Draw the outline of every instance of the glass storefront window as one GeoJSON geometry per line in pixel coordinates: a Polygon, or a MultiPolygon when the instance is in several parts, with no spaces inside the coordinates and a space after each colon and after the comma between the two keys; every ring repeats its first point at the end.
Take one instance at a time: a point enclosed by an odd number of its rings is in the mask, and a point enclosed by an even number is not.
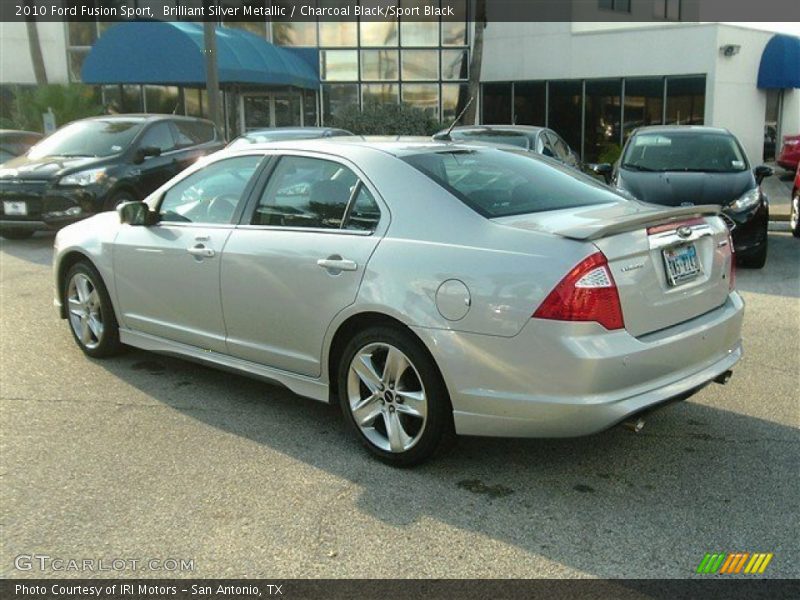
{"type": "Polygon", "coordinates": [[[435,50],[403,50],[401,58],[402,62],[402,79],[405,81],[416,81],[439,80],[439,52],[435,50]]]}
{"type": "Polygon", "coordinates": [[[379,81],[394,80],[398,80],[398,54],[397,50],[361,50],[361,78],[365,80],[375,80],[379,81]]]}
{"type": "Polygon", "coordinates": [[[442,73],[441,78],[444,80],[466,80],[468,77],[468,68],[469,64],[468,53],[466,50],[442,50],[442,73]]]}
{"type": "Polygon", "coordinates": [[[397,103],[399,99],[398,96],[398,84],[362,84],[361,88],[363,105],[375,102],[382,104],[387,103],[397,103]]]}
{"type": "Polygon", "coordinates": [[[439,110],[439,84],[404,84],[402,87],[402,102],[406,104],[422,110],[431,116],[438,120],[439,110]]]}
{"type": "Polygon", "coordinates": [[[549,128],[555,130],[574,150],[579,150],[581,146],[582,96],[582,83],[579,79],[571,81],[552,81],[549,85],[549,117],[548,122],[549,128]]]}
{"type": "Polygon", "coordinates": [[[667,83],[666,124],[699,125],[704,124],[705,98],[705,75],[695,77],[667,77],[667,83]]]}
{"type": "Polygon", "coordinates": [[[243,30],[253,34],[263,39],[266,39],[266,22],[248,21],[224,21],[224,26],[243,30]]]}
{"type": "Polygon", "coordinates": [[[179,112],[181,108],[178,88],[174,86],[158,86],[144,85],[145,95],[145,107],[147,113],[167,114],[171,114],[176,111],[176,106],[179,112]]]}
{"type": "Polygon", "coordinates": [[[664,78],[629,78],[625,80],[624,121],[624,134],[626,140],[634,129],[642,126],[662,124],[663,108],[664,78]]]}
{"type": "MultiPolygon", "coordinates": [[[[400,37],[401,45],[405,47],[434,47],[439,45],[439,20],[423,21],[415,21],[412,17],[407,20],[401,21],[400,30],[400,37]]],[[[426,6],[430,6],[430,0],[401,0],[400,5],[402,9],[418,9],[419,14],[423,15],[426,6]]]]}
{"type": "Polygon", "coordinates": [[[306,89],[303,93],[304,126],[309,127],[318,125],[317,97],[315,92],[306,89]]]}
{"type": "Polygon", "coordinates": [[[481,122],[485,124],[510,124],[512,119],[511,110],[511,83],[496,83],[483,85],[482,102],[482,113],[481,122]]]}
{"type": "Polygon", "coordinates": [[[514,123],[522,125],[545,126],[546,120],[546,82],[520,82],[514,84],[514,123]]]}
{"type": "Polygon", "coordinates": [[[358,50],[324,50],[320,52],[321,67],[320,68],[321,78],[326,81],[357,81],[359,72],[358,67],[358,50]]]}
{"type": "Polygon", "coordinates": [[[190,88],[184,88],[185,109],[186,115],[190,116],[199,117],[203,117],[203,107],[201,90],[190,88]]]}
{"type": "Polygon", "coordinates": [[[374,47],[397,46],[398,42],[398,30],[396,21],[385,22],[377,21],[361,21],[360,24],[361,47],[374,47]]]}
{"type": "MultiPolygon", "coordinates": [[[[272,42],[277,45],[290,46],[317,46],[317,35],[316,22],[307,22],[295,21],[291,22],[283,21],[272,21],[272,42]]],[[[289,7],[286,14],[291,14],[291,7],[289,7]]]]}
{"type": "MultiPolygon", "coordinates": [[[[585,85],[585,108],[584,161],[597,162],[601,156],[607,157],[616,156],[620,150],[621,89],[623,83],[618,79],[587,81],[585,85]]],[[[612,160],[603,160],[603,162],[615,162],[612,160]]]]}
{"type": "MultiPolygon", "coordinates": [[[[358,34],[357,23],[354,21],[330,22],[319,21],[319,44],[323,47],[331,46],[336,47],[347,46],[354,47],[358,45],[358,34]]],[[[342,7],[351,5],[350,0],[327,0],[319,6],[332,7],[342,7]]]]}
{"type": "Polygon", "coordinates": [[[299,126],[300,122],[301,98],[296,92],[289,95],[278,95],[274,96],[275,123],[275,127],[299,126]]]}
{"type": "Polygon", "coordinates": [[[447,5],[452,7],[455,14],[452,20],[442,20],[441,27],[441,42],[443,46],[465,46],[468,44],[467,33],[467,0],[449,0],[447,5]]]}
{"type": "Polygon", "coordinates": [[[97,38],[97,27],[95,22],[68,22],[68,44],[71,46],[89,46],[93,45],[97,38]]]}
{"type": "Polygon", "coordinates": [[[355,84],[325,84],[322,86],[323,108],[324,121],[329,124],[331,118],[336,116],[343,108],[350,106],[359,106],[359,86],[355,84]]]}
{"type": "Polygon", "coordinates": [[[461,113],[469,99],[468,84],[442,84],[441,88],[442,120],[443,124],[449,126],[452,121],[461,113]]]}
{"type": "Polygon", "coordinates": [[[81,69],[90,49],[82,49],[70,48],[68,51],[68,58],[69,80],[72,82],[81,82],[81,69]]]}

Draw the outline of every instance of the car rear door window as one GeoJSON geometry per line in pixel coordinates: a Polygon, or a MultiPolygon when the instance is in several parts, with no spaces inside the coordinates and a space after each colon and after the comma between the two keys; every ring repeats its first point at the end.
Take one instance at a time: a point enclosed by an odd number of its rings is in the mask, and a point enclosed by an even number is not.
{"type": "Polygon", "coordinates": [[[345,224],[345,228],[349,230],[366,231],[374,231],[380,219],[380,210],[372,194],[363,184],[360,184],[354,200],[349,211],[345,224]]]}
{"type": "Polygon", "coordinates": [[[166,222],[217,224],[230,224],[240,203],[244,200],[243,196],[249,182],[264,156],[243,156],[217,161],[181,180],[164,194],[159,209],[161,221],[166,222]]]}
{"type": "Polygon", "coordinates": [[[550,141],[550,144],[554,152],[554,157],[563,162],[568,160],[570,153],[569,147],[563,139],[553,132],[547,132],[547,135],[550,141]]]}
{"type": "Polygon", "coordinates": [[[140,148],[151,147],[156,147],[163,153],[175,149],[175,141],[168,122],[165,121],[156,123],[150,126],[144,133],[139,144],[140,148]]]}
{"type": "Polygon", "coordinates": [[[282,156],[272,173],[256,208],[252,220],[252,225],[331,229],[338,229],[342,227],[348,204],[359,185],[359,179],[349,168],[335,161],[301,156],[282,156]]]}
{"type": "Polygon", "coordinates": [[[189,121],[179,120],[174,122],[177,140],[177,147],[182,148],[204,144],[212,141],[216,138],[215,131],[213,124],[200,121],[189,121]]]}

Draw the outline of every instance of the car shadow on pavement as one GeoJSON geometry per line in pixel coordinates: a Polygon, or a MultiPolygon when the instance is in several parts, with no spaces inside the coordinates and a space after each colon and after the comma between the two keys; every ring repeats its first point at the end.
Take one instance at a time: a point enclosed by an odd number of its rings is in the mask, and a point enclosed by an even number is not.
{"type": "MultiPolygon", "coordinates": [[[[370,458],[347,428],[336,407],[298,397],[283,388],[167,357],[134,350],[119,359],[97,362],[129,385],[139,388],[154,401],[209,426],[264,446],[268,456],[276,452],[342,479],[344,484],[331,493],[332,512],[337,502],[348,503],[367,516],[401,529],[422,521],[438,522],[508,545],[597,577],[689,577],[706,551],[762,551],[790,553],[790,549],[763,545],[774,540],[787,540],[787,507],[796,506],[796,467],[800,460],[800,436],[795,428],[690,401],[675,404],[653,414],[643,432],[637,435],[619,427],[590,437],[560,440],[461,438],[452,449],[428,463],[412,469],[397,469],[370,458]]],[[[321,534],[334,549],[347,528],[332,518],[320,521],[321,534]]],[[[793,565],[777,560],[771,575],[789,575],[793,565]]],[[[456,552],[469,557],[469,547],[456,552]]],[[[276,489],[290,484],[275,481],[276,489]]],[[[735,394],[735,380],[727,386],[735,394]]]]}
{"type": "Polygon", "coordinates": [[[55,234],[51,232],[39,232],[29,239],[21,240],[9,240],[0,238],[0,261],[5,254],[34,264],[45,265],[52,263],[53,250],[53,246],[55,234]]]}
{"type": "Polygon", "coordinates": [[[768,258],[765,267],[761,269],[751,269],[737,267],[736,280],[736,289],[741,292],[775,296],[783,296],[789,298],[800,298],[800,240],[788,232],[769,232],[768,258]]]}

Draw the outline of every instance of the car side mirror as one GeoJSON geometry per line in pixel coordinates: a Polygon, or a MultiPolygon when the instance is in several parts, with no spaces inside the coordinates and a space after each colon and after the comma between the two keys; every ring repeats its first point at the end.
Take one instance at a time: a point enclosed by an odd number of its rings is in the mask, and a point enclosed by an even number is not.
{"type": "Polygon", "coordinates": [[[146,158],[153,156],[159,156],[161,152],[160,148],[153,146],[147,146],[145,147],[141,147],[136,150],[133,161],[135,164],[139,164],[143,163],[146,158]]]}
{"type": "Polygon", "coordinates": [[[158,223],[158,217],[157,213],[150,211],[149,207],[146,203],[139,201],[132,201],[120,204],[117,208],[121,223],[133,226],[148,226],[158,223]]]}
{"type": "Polygon", "coordinates": [[[611,181],[613,170],[613,166],[609,163],[600,163],[598,164],[592,164],[588,165],[589,170],[594,174],[602,176],[608,185],[611,181]]]}
{"type": "Polygon", "coordinates": [[[757,183],[760,185],[764,179],[773,175],[775,171],[770,167],[765,165],[761,165],[754,168],[754,173],[757,183]]]}

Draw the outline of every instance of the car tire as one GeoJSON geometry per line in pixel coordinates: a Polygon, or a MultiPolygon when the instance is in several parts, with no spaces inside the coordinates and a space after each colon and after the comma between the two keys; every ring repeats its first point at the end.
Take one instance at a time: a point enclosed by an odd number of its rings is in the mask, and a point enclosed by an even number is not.
{"type": "Polygon", "coordinates": [[[63,281],[63,292],[68,324],[76,342],[84,353],[93,358],[104,358],[118,354],[122,349],[117,322],[109,295],[100,275],[91,263],[81,261],[72,266],[63,281]]]}
{"type": "Polygon", "coordinates": [[[112,195],[106,202],[104,207],[106,211],[111,211],[115,210],[121,204],[127,202],[136,201],[136,198],[130,193],[126,191],[121,191],[112,195]]]}
{"type": "Polygon", "coordinates": [[[22,229],[16,228],[9,228],[7,229],[0,230],[0,237],[10,240],[22,240],[27,239],[33,236],[34,232],[33,230],[22,229]]]}
{"type": "Polygon", "coordinates": [[[338,369],[338,394],[344,416],[364,446],[375,456],[386,463],[397,466],[410,466],[426,461],[452,441],[454,434],[451,403],[447,389],[435,363],[425,347],[411,333],[395,327],[375,326],[358,333],[352,338],[343,351],[338,369]]]}
{"type": "Polygon", "coordinates": [[[768,239],[767,236],[754,252],[740,258],[737,257],[737,265],[747,268],[759,269],[764,267],[767,261],[768,239]]]}
{"type": "Polygon", "coordinates": [[[800,238],[800,192],[796,192],[792,197],[790,219],[790,225],[793,236],[800,238]]]}

